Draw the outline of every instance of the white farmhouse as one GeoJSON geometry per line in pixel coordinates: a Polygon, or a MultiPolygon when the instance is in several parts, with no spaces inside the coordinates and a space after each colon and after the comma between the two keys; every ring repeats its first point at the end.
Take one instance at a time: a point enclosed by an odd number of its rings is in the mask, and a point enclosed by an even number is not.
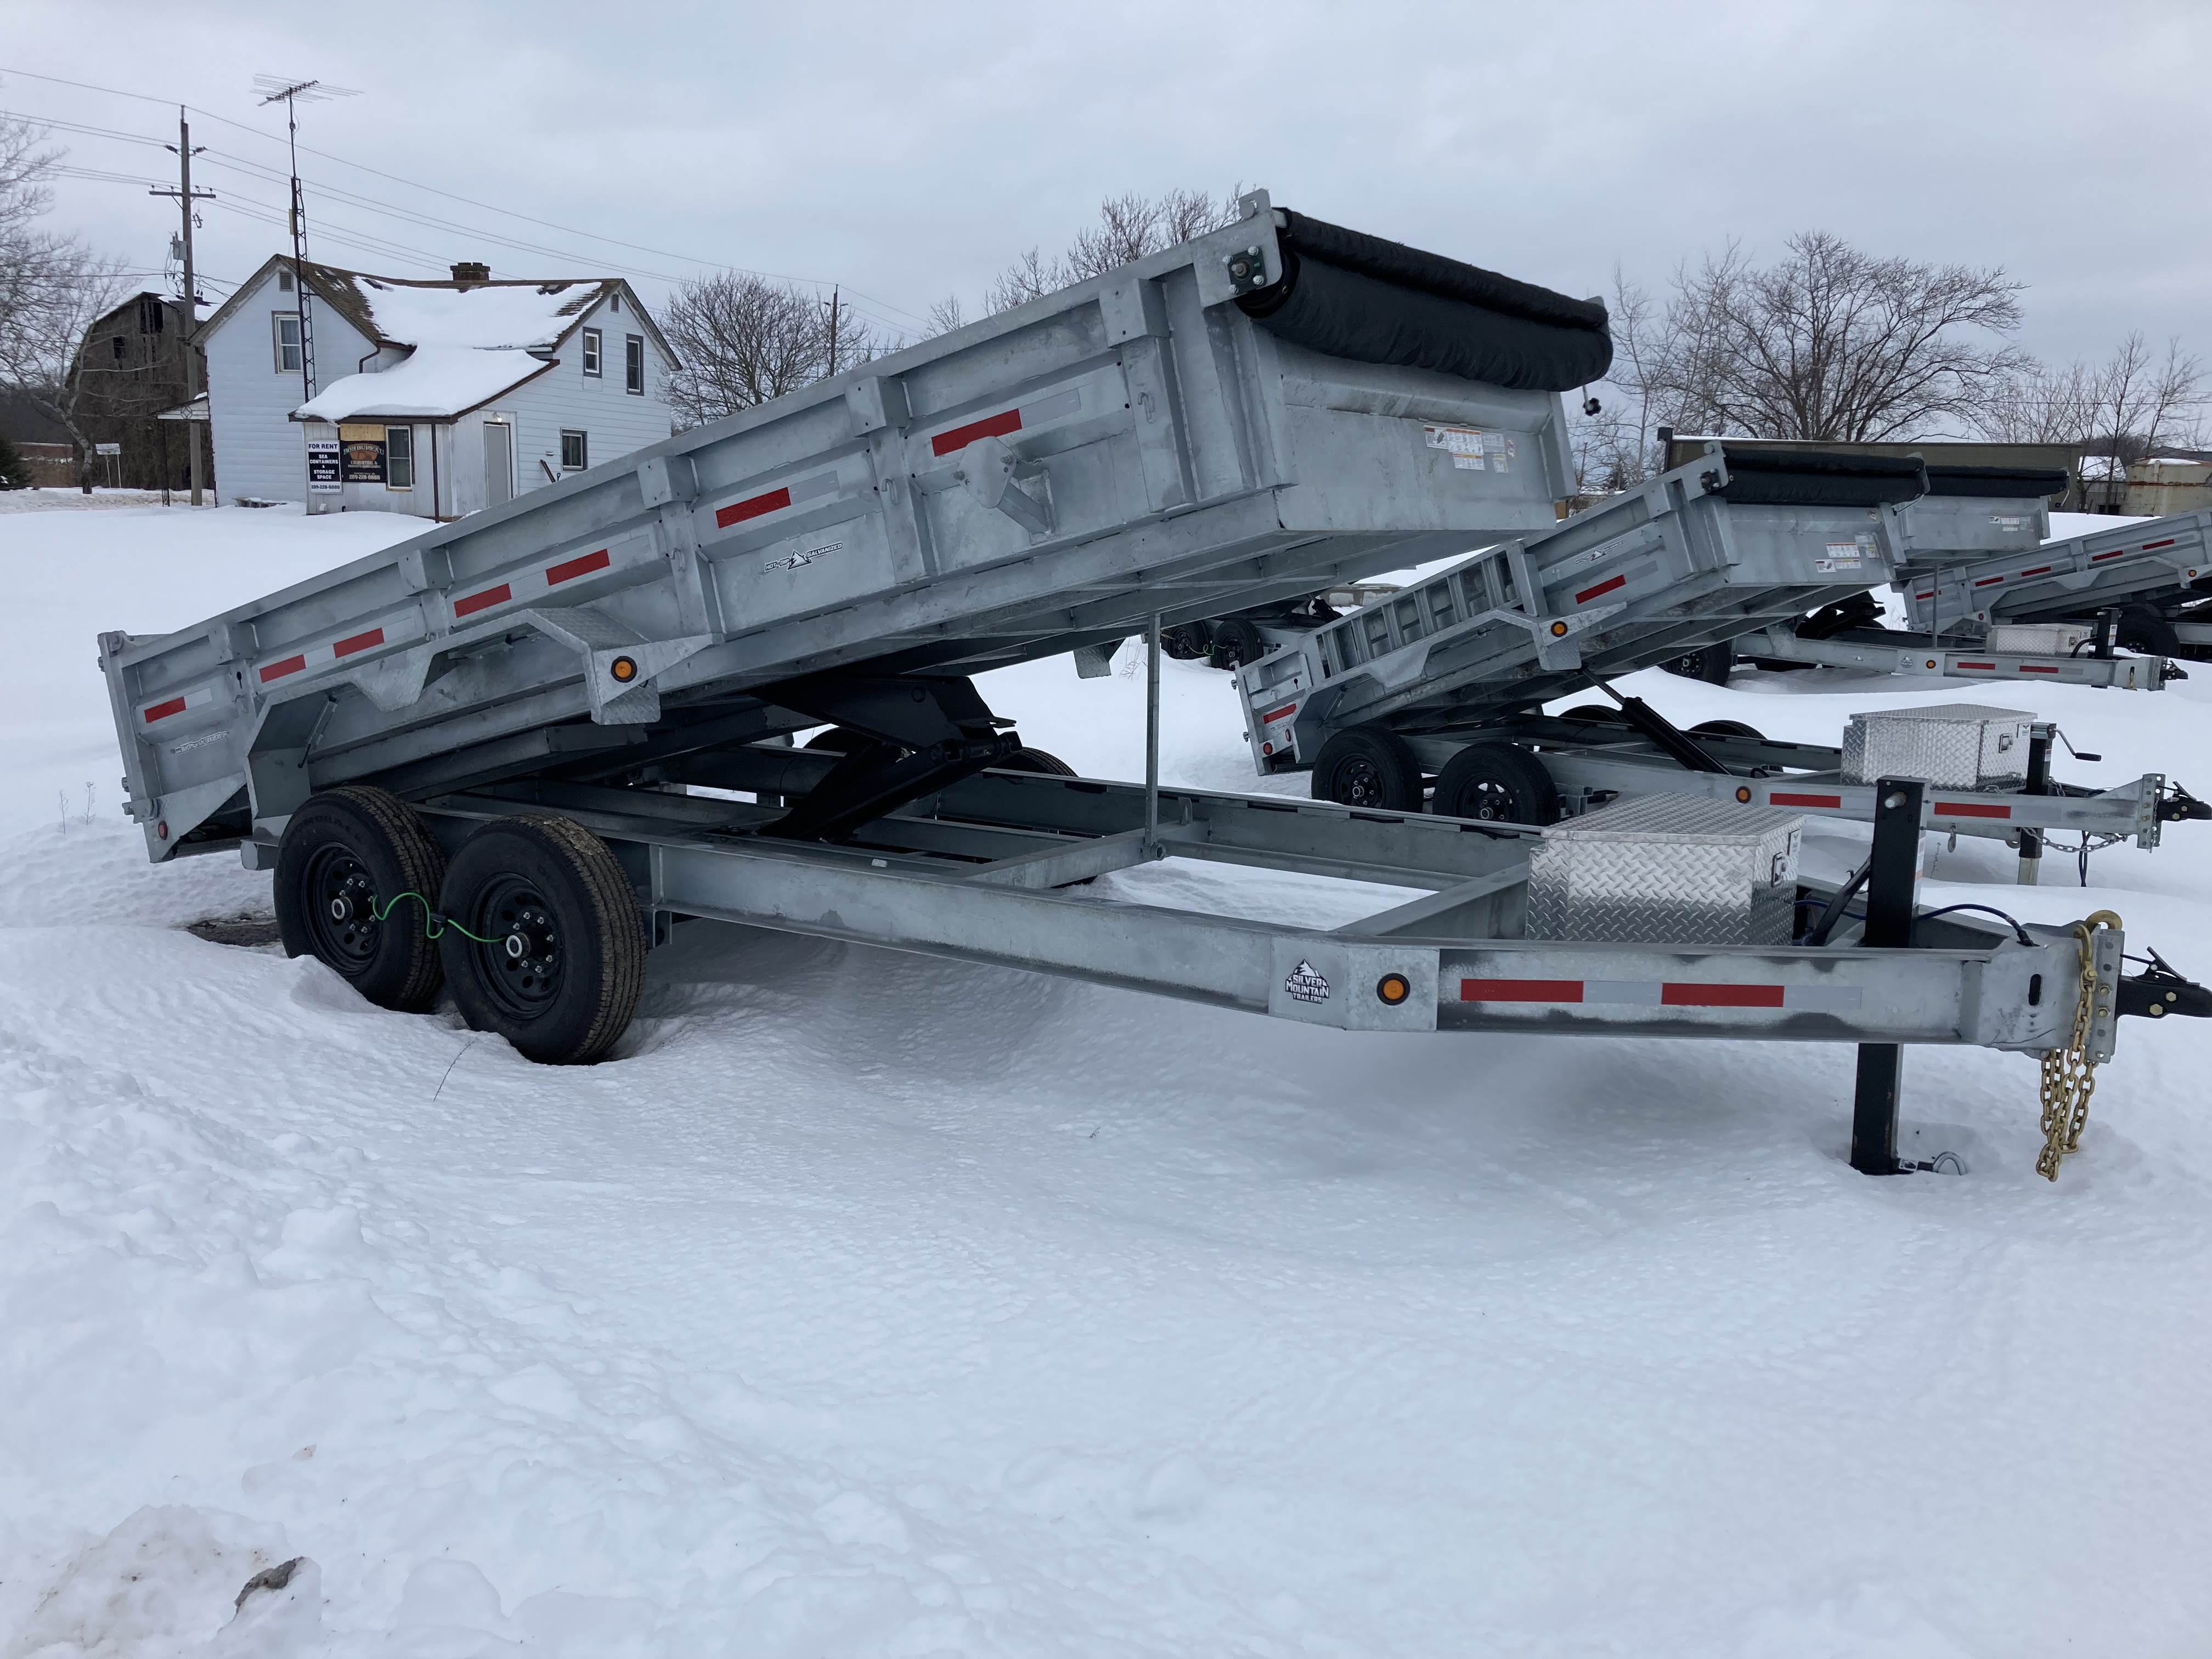
{"type": "Polygon", "coordinates": [[[303,334],[293,260],[274,256],[203,325],[212,436],[229,498],[307,502],[310,512],[376,509],[447,520],[503,501],[669,436],[672,422],[664,384],[677,359],[628,284],[618,279],[493,280],[484,264],[457,264],[446,282],[384,277],[309,263],[300,274],[308,289],[312,391],[303,377],[303,334]]]}

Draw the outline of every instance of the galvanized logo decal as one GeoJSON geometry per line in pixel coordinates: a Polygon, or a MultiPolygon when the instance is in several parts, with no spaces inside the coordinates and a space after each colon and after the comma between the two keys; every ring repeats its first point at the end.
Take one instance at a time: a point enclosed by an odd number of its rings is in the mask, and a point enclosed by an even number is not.
{"type": "Polygon", "coordinates": [[[840,540],[796,551],[782,558],[770,561],[762,565],[763,574],[778,571],[795,571],[829,555],[842,550],[843,544],[840,540]]]}
{"type": "Polygon", "coordinates": [[[1294,1000],[1311,1004],[1324,1003],[1329,997],[1329,981],[1306,961],[1302,959],[1285,981],[1285,993],[1294,1000]]]}

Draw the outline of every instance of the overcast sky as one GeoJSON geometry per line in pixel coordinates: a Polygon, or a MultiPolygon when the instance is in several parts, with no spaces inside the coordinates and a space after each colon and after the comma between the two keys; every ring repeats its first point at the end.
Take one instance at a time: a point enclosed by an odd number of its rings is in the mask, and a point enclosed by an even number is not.
{"type": "MultiPolygon", "coordinates": [[[[233,283],[281,246],[283,185],[236,167],[282,165],[282,112],[256,107],[256,73],[325,78],[361,95],[301,108],[303,156],[314,253],[335,264],[405,276],[481,257],[500,275],[629,274],[647,290],[721,264],[847,284],[881,321],[907,328],[945,293],[974,305],[995,270],[1027,246],[1060,246],[1108,192],[1264,184],[1280,204],[1581,295],[1606,290],[1615,263],[1656,287],[1676,262],[1735,238],[1763,254],[1794,229],[1827,228],[1873,252],[2002,266],[2030,283],[2022,343],[2049,358],[2101,355],[2133,328],[2212,356],[2212,0],[2134,4],[1569,3],[974,5],[498,4],[465,0],[355,6],[10,0],[0,58],[0,107],[153,140],[174,139],[174,108],[32,77],[57,77],[195,106],[201,183],[217,191],[198,241],[203,271],[233,283]],[[331,195],[330,186],[459,228],[412,223],[331,195]],[[343,233],[414,251],[356,246],[343,233]]],[[[175,211],[131,181],[62,179],[52,222],[158,273],[175,211]]],[[[57,130],[73,167],[137,180],[173,173],[167,151],[112,137],[57,130]]]]}

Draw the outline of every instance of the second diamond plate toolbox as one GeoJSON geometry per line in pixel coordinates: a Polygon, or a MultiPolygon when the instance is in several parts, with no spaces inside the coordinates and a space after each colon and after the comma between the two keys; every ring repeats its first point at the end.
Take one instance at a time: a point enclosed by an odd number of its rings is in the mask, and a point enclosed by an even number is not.
{"type": "Polygon", "coordinates": [[[1841,770],[1847,784],[1869,784],[1885,777],[1915,779],[1947,789],[2015,788],[2025,781],[2031,732],[2036,716],[2021,711],[1969,704],[1946,704],[1852,714],[1844,738],[1841,770]]]}
{"type": "Polygon", "coordinates": [[[1685,795],[1660,794],[1637,798],[1547,828],[1532,854],[1528,883],[1528,938],[1565,940],[1722,945],[1788,945],[1790,938],[1802,815],[1685,795]]]}

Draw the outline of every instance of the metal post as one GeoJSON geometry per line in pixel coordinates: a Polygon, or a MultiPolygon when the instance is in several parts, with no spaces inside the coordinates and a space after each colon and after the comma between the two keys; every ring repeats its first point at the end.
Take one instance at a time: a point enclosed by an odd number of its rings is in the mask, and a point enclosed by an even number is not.
{"type": "MultiPolygon", "coordinates": [[[[1866,919],[1861,943],[1871,947],[1901,948],[1911,945],[1924,786],[1917,780],[1882,779],[1877,782],[1874,836],[1866,892],[1866,919]]],[[[1865,1174],[1885,1175],[1897,1172],[1898,1104],[1900,1088],[1902,1048],[1896,1044],[1861,1044],[1858,1048],[1850,1158],[1851,1168],[1865,1174]]]]}
{"type": "Polygon", "coordinates": [[[1160,856],[1158,833],[1158,785],[1160,714],[1161,615],[1156,611],[1149,616],[1147,628],[1147,698],[1146,774],[1146,823],[1145,843],[1148,858],[1160,856]]]}
{"type": "MultiPolygon", "coordinates": [[[[2052,727],[2040,721],[2032,727],[2025,793],[2030,795],[2049,794],[2050,767],[2052,727]]],[[[2028,886],[2039,885],[2040,863],[2044,848],[2044,833],[2040,829],[2025,828],[2019,831],[2019,860],[2015,884],[2028,886]]]]}

